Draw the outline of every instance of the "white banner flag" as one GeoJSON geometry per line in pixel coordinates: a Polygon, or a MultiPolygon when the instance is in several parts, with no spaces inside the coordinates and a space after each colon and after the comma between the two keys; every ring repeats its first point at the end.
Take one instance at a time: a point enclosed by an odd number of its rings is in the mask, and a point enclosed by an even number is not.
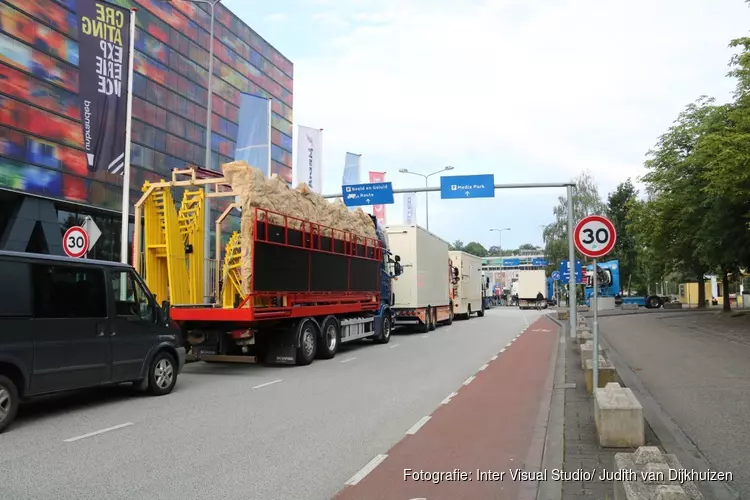
{"type": "Polygon", "coordinates": [[[406,193],[403,198],[404,204],[404,214],[403,216],[405,225],[409,225],[416,224],[416,204],[417,198],[415,193],[406,193]]]}
{"type": "Polygon", "coordinates": [[[307,184],[313,192],[322,194],[322,129],[318,129],[302,126],[298,126],[297,167],[297,184],[302,183],[307,184]]]}

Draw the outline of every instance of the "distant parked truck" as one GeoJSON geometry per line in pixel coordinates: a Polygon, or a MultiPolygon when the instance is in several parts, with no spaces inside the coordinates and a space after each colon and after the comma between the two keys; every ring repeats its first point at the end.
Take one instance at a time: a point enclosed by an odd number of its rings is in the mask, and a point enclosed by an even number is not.
{"type": "Polygon", "coordinates": [[[547,284],[545,270],[518,270],[517,291],[519,306],[522,309],[532,308],[536,306],[536,299],[539,292],[544,296],[543,307],[547,308],[547,284]]]}
{"type": "Polygon", "coordinates": [[[439,323],[451,324],[454,316],[452,303],[450,299],[450,283],[452,272],[449,256],[449,244],[435,235],[416,225],[400,225],[384,227],[393,252],[400,256],[403,273],[393,284],[393,304],[391,309],[395,313],[396,325],[416,325],[423,332],[434,330],[439,323]]]}
{"type": "Polygon", "coordinates": [[[482,259],[474,255],[461,251],[450,251],[449,255],[452,267],[451,292],[451,297],[453,304],[453,316],[460,316],[465,319],[470,319],[471,315],[475,313],[480,317],[484,316],[483,288],[481,267],[482,259]]]}

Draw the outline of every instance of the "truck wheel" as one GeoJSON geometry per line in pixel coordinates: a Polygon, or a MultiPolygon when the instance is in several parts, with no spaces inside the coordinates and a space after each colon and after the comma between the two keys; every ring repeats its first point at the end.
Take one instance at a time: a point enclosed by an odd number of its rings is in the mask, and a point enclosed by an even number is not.
{"type": "Polygon", "coordinates": [[[480,317],[484,317],[485,313],[485,311],[484,304],[482,304],[481,310],[477,312],[477,316],[480,317]]]}
{"type": "Polygon", "coordinates": [[[662,307],[663,303],[661,298],[657,296],[652,296],[647,299],[646,306],[649,309],[657,309],[661,307],[662,307]]]}
{"type": "Polygon", "coordinates": [[[315,323],[309,319],[305,319],[300,322],[297,331],[299,346],[297,349],[297,364],[302,366],[311,364],[316,355],[318,333],[315,323]]]}
{"type": "Polygon", "coordinates": [[[386,344],[390,341],[392,330],[392,322],[389,314],[385,314],[381,323],[380,331],[378,335],[374,337],[375,343],[382,344],[386,344]]]}
{"type": "Polygon", "coordinates": [[[4,431],[11,423],[14,419],[16,415],[20,401],[18,391],[14,383],[7,377],[0,375],[0,432],[4,431]]]}
{"type": "Polygon", "coordinates": [[[328,316],[324,321],[321,328],[321,334],[318,339],[318,343],[317,354],[320,359],[331,359],[335,357],[340,343],[340,338],[341,334],[339,324],[336,318],[332,316],[328,316]]]}
{"type": "Polygon", "coordinates": [[[467,308],[466,319],[471,319],[471,316],[472,312],[470,304],[469,304],[467,308]]]}
{"type": "Polygon", "coordinates": [[[432,316],[432,311],[431,307],[428,306],[425,312],[425,319],[423,323],[419,326],[419,330],[423,333],[428,333],[430,330],[430,324],[432,316]]]}
{"type": "Polygon", "coordinates": [[[450,306],[448,321],[447,319],[445,323],[446,325],[450,325],[453,323],[454,315],[453,311],[454,307],[453,303],[451,302],[449,308],[450,306]]]}
{"type": "Polygon", "coordinates": [[[177,375],[177,364],[173,356],[164,351],[157,353],[152,361],[148,374],[148,392],[155,396],[161,396],[171,393],[176,383],[177,375]]]}
{"type": "Polygon", "coordinates": [[[437,309],[433,309],[430,323],[430,327],[429,330],[433,332],[436,328],[437,324],[437,309]]]}

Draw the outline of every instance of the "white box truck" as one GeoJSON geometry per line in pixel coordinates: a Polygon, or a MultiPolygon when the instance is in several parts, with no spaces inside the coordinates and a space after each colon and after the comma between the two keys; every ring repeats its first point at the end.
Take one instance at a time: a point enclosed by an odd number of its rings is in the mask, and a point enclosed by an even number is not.
{"type": "Polygon", "coordinates": [[[517,288],[517,292],[519,308],[524,309],[536,307],[536,300],[537,294],[541,292],[545,299],[543,303],[543,307],[547,308],[547,284],[545,270],[522,270],[518,271],[517,288]]]}
{"type": "Polygon", "coordinates": [[[420,227],[415,225],[400,225],[384,227],[389,243],[391,252],[400,256],[403,274],[393,281],[393,303],[392,309],[395,313],[396,325],[416,325],[423,332],[434,330],[437,325],[442,323],[451,324],[453,319],[453,312],[450,305],[450,287],[451,269],[449,255],[449,243],[420,227]]]}
{"type": "Polygon", "coordinates": [[[451,295],[454,316],[459,316],[468,320],[474,312],[480,317],[484,316],[482,272],[482,258],[462,251],[450,251],[449,256],[452,266],[451,295]]]}

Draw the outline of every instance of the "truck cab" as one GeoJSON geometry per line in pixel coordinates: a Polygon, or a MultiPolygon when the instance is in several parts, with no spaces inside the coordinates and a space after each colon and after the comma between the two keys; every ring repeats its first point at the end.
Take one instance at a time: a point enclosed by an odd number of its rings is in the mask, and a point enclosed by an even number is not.
{"type": "Polygon", "coordinates": [[[383,249],[383,261],[381,267],[380,294],[381,298],[381,304],[386,307],[393,306],[395,298],[393,291],[393,279],[395,279],[403,273],[403,269],[400,263],[400,256],[391,254],[388,237],[378,222],[376,216],[370,215],[376,230],[377,237],[380,242],[383,249]]]}

